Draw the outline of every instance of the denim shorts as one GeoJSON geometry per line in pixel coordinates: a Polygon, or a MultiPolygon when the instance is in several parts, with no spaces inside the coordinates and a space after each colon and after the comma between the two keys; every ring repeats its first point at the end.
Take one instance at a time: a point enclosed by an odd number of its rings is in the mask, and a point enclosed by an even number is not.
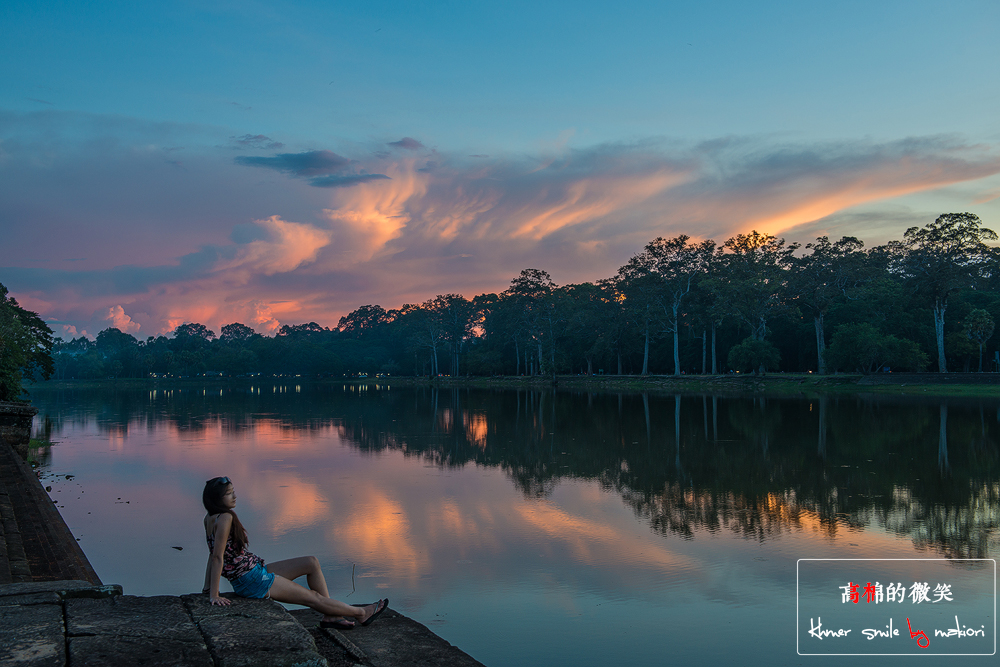
{"type": "Polygon", "coordinates": [[[263,564],[258,564],[255,568],[234,580],[229,580],[235,593],[241,597],[259,599],[269,597],[269,590],[273,583],[275,574],[267,572],[263,564]]]}

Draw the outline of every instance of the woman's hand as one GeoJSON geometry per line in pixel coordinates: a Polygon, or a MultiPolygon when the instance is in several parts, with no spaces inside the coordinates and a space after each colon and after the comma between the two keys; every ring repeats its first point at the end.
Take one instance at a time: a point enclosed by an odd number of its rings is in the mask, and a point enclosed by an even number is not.
{"type": "Polygon", "coordinates": [[[215,597],[210,597],[210,604],[214,605],[225,606],[231,605],[231,601],[229,599],[219,596],[215,597]]]}

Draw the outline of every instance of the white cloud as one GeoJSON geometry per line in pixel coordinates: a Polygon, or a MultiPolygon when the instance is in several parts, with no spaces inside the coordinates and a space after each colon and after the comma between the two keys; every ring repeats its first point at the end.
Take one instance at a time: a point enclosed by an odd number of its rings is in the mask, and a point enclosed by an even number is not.
{"type": "Polygon", "coordinates": [[[141,327],[139,323],[135,322],[125,313],[124,308],[119,304],[108,309],[108,315],[103,319],[110,322],[111,327],[116,328],[125,333],[134,333],[139,331],[141,327]]]}

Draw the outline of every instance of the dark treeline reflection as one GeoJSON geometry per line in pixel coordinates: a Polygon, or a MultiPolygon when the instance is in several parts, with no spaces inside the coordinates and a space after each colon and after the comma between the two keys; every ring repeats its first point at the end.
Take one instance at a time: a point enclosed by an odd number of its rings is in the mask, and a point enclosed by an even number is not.
{"type": "Polygon", "coordinates": [[[878,526],[911,538],[917,547],[954,557],[987,557],[1000,517],[1000,402],[992,400],[851,397],[781,398],[563,392],[521,390],[407,389],[335,384],[267,384],[259,385],[138,390],[35,390],[42,434],[56,439],[64,423],[90,424],[119,435],[167,422],[182,432],[221,426],[224,433],[242,433],[265,421],[292,432],[335,427],[344,440],[364,452],[394,450],[446,468],[475,464],[500,467],[526,496],[545,497],[563,478],[593,480],[617,494],[658,533],[693,538],[698,530],[727,531],[762,540],[784,531],[817,526],[832,537],[845,529],[878,526]]]}

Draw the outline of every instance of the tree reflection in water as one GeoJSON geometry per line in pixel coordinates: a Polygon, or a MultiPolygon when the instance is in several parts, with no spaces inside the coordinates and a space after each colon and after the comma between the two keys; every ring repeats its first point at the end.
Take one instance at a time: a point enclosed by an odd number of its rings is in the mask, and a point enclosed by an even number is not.
{"type": "Polygon", "coordinates": [[[85,423],[96,419],[101,430],[119,434],[167,421],[180,431],[196,433],[221,422],[224,434],[252,429],[264,419],[293,435],[336,426],[342,438],[362,451],[397,450],[439,467],[479,465],[501,468],[526,497],[545,497],[564,479],[590,479],[615,492],[658,533],[693,539],[699,530],[730,531],[748,539],[763,540],[810,524],[833,538],[844,530],[877,526],[910,538],[918,549],[950,557],[989,557],[1000,518],[999,450],[1000,401],[874,396],[777,398],[761,396],[674,395],[525,390],[420,389],[338,384],[296,384],[278,380],[252,385],[199,385],[146,389],[35,390],[32,394],[50,432],[67,420],[85,423]]]}

